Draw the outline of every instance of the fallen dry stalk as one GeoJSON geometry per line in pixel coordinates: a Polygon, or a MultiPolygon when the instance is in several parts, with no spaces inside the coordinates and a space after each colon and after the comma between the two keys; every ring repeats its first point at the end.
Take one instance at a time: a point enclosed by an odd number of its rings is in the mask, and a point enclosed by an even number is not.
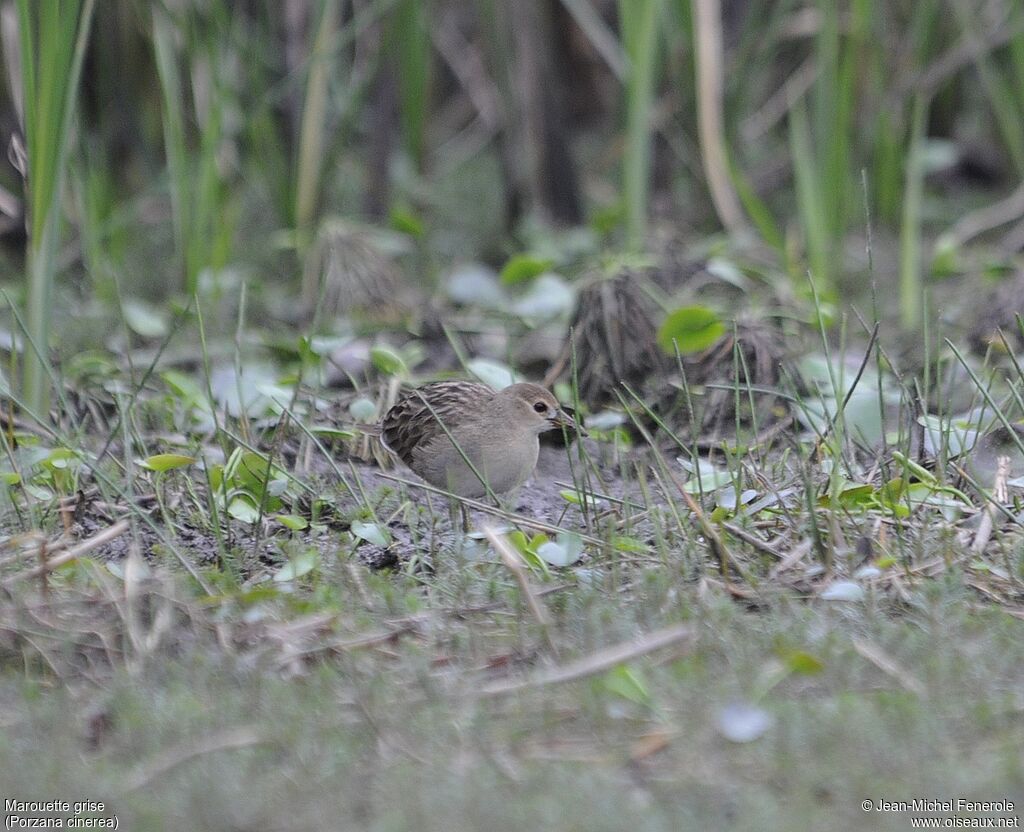
{"type": "Polygon", "coordinates": [[[997,505],[1005,505],[1008,501],[1007,483],[1009,476],[1010,458],[1006,456],[998,456],[994,479],[992,500],[986,503],[979,525],[978,530],[971,547],[972,554],[979,555],[983,553],[991,537],[994,527],[997,505]]]}
{"type": "Polygon", "coordinates": [[[737,192],[733,186],[728,164],[724,124],[724,51],[720,1],[716,0],[692,0],[697,98],[697,116],[701,158],[714,208],[724,228],[732,234],[745,229],[746,223],[737,192]]]}
{"type": "Polygon", "coordinates": [[[148,762],[141,765],[126,777],[123,786],[123,792],[129,792],[138,790],[175,768],[197,757],[220,751],[240,749],[268,742],[254,727],[242,726],[224,730],[199,741],[188,741],[158,754],[148,762]]]}
{"type": "Polygon", "coordinates": [[[522,558],[518,551],[505,539],[489,526],[485,526],[482,532],[497,552],[506,566],[512,572],[518,583],[521,591],[533,616],[541,626],[546,644],[554,653],[555,647],[550,631],[552,622],[549,612],[532,585],[527,574],[522,558]]]}
{"type": "Polygon", "coordinates": [[[904,669],[887,653],[877,645],[858,638],[852,638],[852,645],[857,653],[881,671],[897,681],[904,688],[910,692],[923,697],[927,693],[923,683],[904,669]]]}
{"type": "Polygon", "coordinates": [[[10,586],[20,580],[35,578],[53,571],[63,565],[76,559],[98,547],[118,537],[130,528],[130,522],[126,519],[122,519],[113,525],[60,554],[54,557],[48,557],[45,562],[36,567],[9,577],[0,584],[5,587],[10,586]]]}
{"type": "Polygon", "coordinates": [[[694,630],[686,625],[677,625],[655,631],[638,640],[622,643],[600,650],[564,666],[523,681],[495,683],[483,686],[479,692],[480,697],[489,698],[529,689],[567,682],[592,676],[649,653],[693,638],[694,630]]]}

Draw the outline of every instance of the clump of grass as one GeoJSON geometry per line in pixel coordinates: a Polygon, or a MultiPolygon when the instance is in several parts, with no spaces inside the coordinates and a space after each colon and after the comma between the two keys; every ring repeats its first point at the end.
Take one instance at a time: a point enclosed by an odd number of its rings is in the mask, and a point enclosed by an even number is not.
{"type": "Polygon", "coordinates": [[[183,274],[182,290],[191,298],[199,287],[199,275],[206,269],[218,270],[229,261],[234,229],[234,213],[223,168],[224,144],[230,139],[229,118],[237,102],[232,100],[229,70],[231,56],[223,41],[230,30],[230,11],[224,4],[212,4],[208,19],[187,8],[174,17],[166,6],[153,6],[151,29],[161,94],[163,149],[166,155],[176,256],[183,274]],[[194,137],[187,125],[193,120],[198,128],[194,137]],[[182,72],[183,54],[186,72],[182,72]]]}
{"type": "Polygon", "coordinates": [[[24,354],[23,380],[25,401],[35,413],[44,413],[49,399],[49,365],[50,321],[61,231],[62,201],[67,172],[66,163],[74,121],[79,79],[95,4],[94,0],[21,0],[17,3],[20,59],[20,116],[25,135],[26,164],[23,173],[26,183],[29,244],[27,262],[28,289],[26,335],[30,343],[24,354]]]}

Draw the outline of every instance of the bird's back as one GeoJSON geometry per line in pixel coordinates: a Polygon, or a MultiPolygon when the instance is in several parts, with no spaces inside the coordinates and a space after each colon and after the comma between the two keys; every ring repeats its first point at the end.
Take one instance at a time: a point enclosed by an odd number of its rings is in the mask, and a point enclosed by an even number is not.
{"type": "Polygon", "coordinates": [[[414,466],[416,449],[426,445],[439,436],[444,437],[446,428],[450,432],[468,418],[477,413],[493,399],[495,392],[485,385],[467,381],[445,381],[430,383],[405,393],[385,415],[381,423],[381,438],[384,445],[410,467],[414,466]]]}

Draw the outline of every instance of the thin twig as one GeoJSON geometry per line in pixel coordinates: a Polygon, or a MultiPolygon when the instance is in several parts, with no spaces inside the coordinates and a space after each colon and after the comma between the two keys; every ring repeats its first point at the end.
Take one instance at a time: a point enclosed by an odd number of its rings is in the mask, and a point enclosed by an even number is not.
{"type": "Polygon", "coordinates": [[[994,229],[1018,220],[1024,213],[1024,182],[1008,196],[993,203],[965,214],[942,235],[942,239],[947,241],[951,248],[958,249],[974,238],[994,229]]]}
{"type": "Polygon", "coordinates": [[[2,582],[3,587],[9,586],[20,580],[38,577],[74,560],[121,535],[131,527],[128,519],[122,519],[113,525],[80,543],[56,557],[52,557],[33,569],[13,575],[2,582]]]}
{"type": "Polygon", "coordinates": [[[880,324],[876,321],[873,327],[867,348],[863,358],[851,385],[844,396],[843,401],[821,433],[811,454],[812,458],[819,453],[824,442],[843,414],[864,373],[878,337],[880,324]]]}
{"type": "Polygon", "coordinates": [[[187,741],[156,755],[149,761],[142,764],[126,777],[122,787],[125,793],[140,789],[177,767],[195,758],[219,751],[241,749],[269,741],[252,726],[241,726],[223,730],[203,739],[187,741]]]}
{"type": "Polygon", "coordinates": [[[494,529],[488,526],[483,526],[483,533],[497,552],[506,566],[513,574],[532,614],[537,621],[541,628],[545,643],[552,652],[557,654],[557,650],[551,635],[552,619],[546,607],[535,591],[531,583],[521,556],[515,548],[494,529]]]}
{"type": "Polygon", "coordinates": [[[916,678],[904,669],[879,646],[853,637],[852,642],[855,651],[877,668],[899,682],[902,687],[915,694],[923,697],[926,692],[924,685],[916,678]]]}
{"type": "Polygon", "coordinates": [[[376,472],[378,477],[410,487],[416,488],[453,499],[472,509],[494,515],[526,527],[555,534],[569,532],[579,537],[583,541],[598,546],[605,546],[606,542],[581,532],[568,530],[548,523],[524,517],[520,515],[480,501],[454,494],[446,490],[381,472],[376,472]]]}
{"type": "Polygon", "coordinates": [[[725,138],[723,78],[724,54],[720,0],[692,0],[695,64],[697,80],[697,117],[702,161],[712,202],[723,227],[732,234],[741,231],[746,227],[746,221],[729,172],[725,138]]]}
{"type": "Polygon", "coordinates": [[[563,683],[592,676],[652,652],[694,638],[694,630],[685,624],[659,629],[638,640],[622,643],[600,650],[564,666],[523,681],[494,683],[481,687],[478,694],[485,699],[540,687],[563,683]]]}
{"type": "Polygon", "coordinates": [[[756,535],[730,522],[722,522],[721,525],[728,533],[764,553],[772,556],[781,561],[784,555],[776,549],[756,535]]]}
{"type": "Polygon", "coordinates": [[[991,537],[997,511],[997,505],[1005,505],[1008,501],[1007,482],[1009,475],[1010,458],[1006,456],[998,456],[993,486],[992,500],[987,502],[983,511],[978,530],[972,543],[971,550],[972,554],[979,555],[983,553],[991,537]]]}

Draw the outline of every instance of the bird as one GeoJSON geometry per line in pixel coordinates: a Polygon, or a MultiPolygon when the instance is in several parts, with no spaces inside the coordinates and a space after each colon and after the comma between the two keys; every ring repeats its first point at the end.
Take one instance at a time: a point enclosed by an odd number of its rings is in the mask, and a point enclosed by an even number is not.
{"type": "Polygon", "coordinates": [[[515,489],[530,477],[538,461],[540,433],[561,428],[581,433],[581,429],[546,388],[530,383],[517,383],[497,391],[481,383],[457,380],[429,383],[405,392],[383,417],[379,426],[381,443],[427,483],[461,497],[476,498],[506,493],[515,489]]]}

